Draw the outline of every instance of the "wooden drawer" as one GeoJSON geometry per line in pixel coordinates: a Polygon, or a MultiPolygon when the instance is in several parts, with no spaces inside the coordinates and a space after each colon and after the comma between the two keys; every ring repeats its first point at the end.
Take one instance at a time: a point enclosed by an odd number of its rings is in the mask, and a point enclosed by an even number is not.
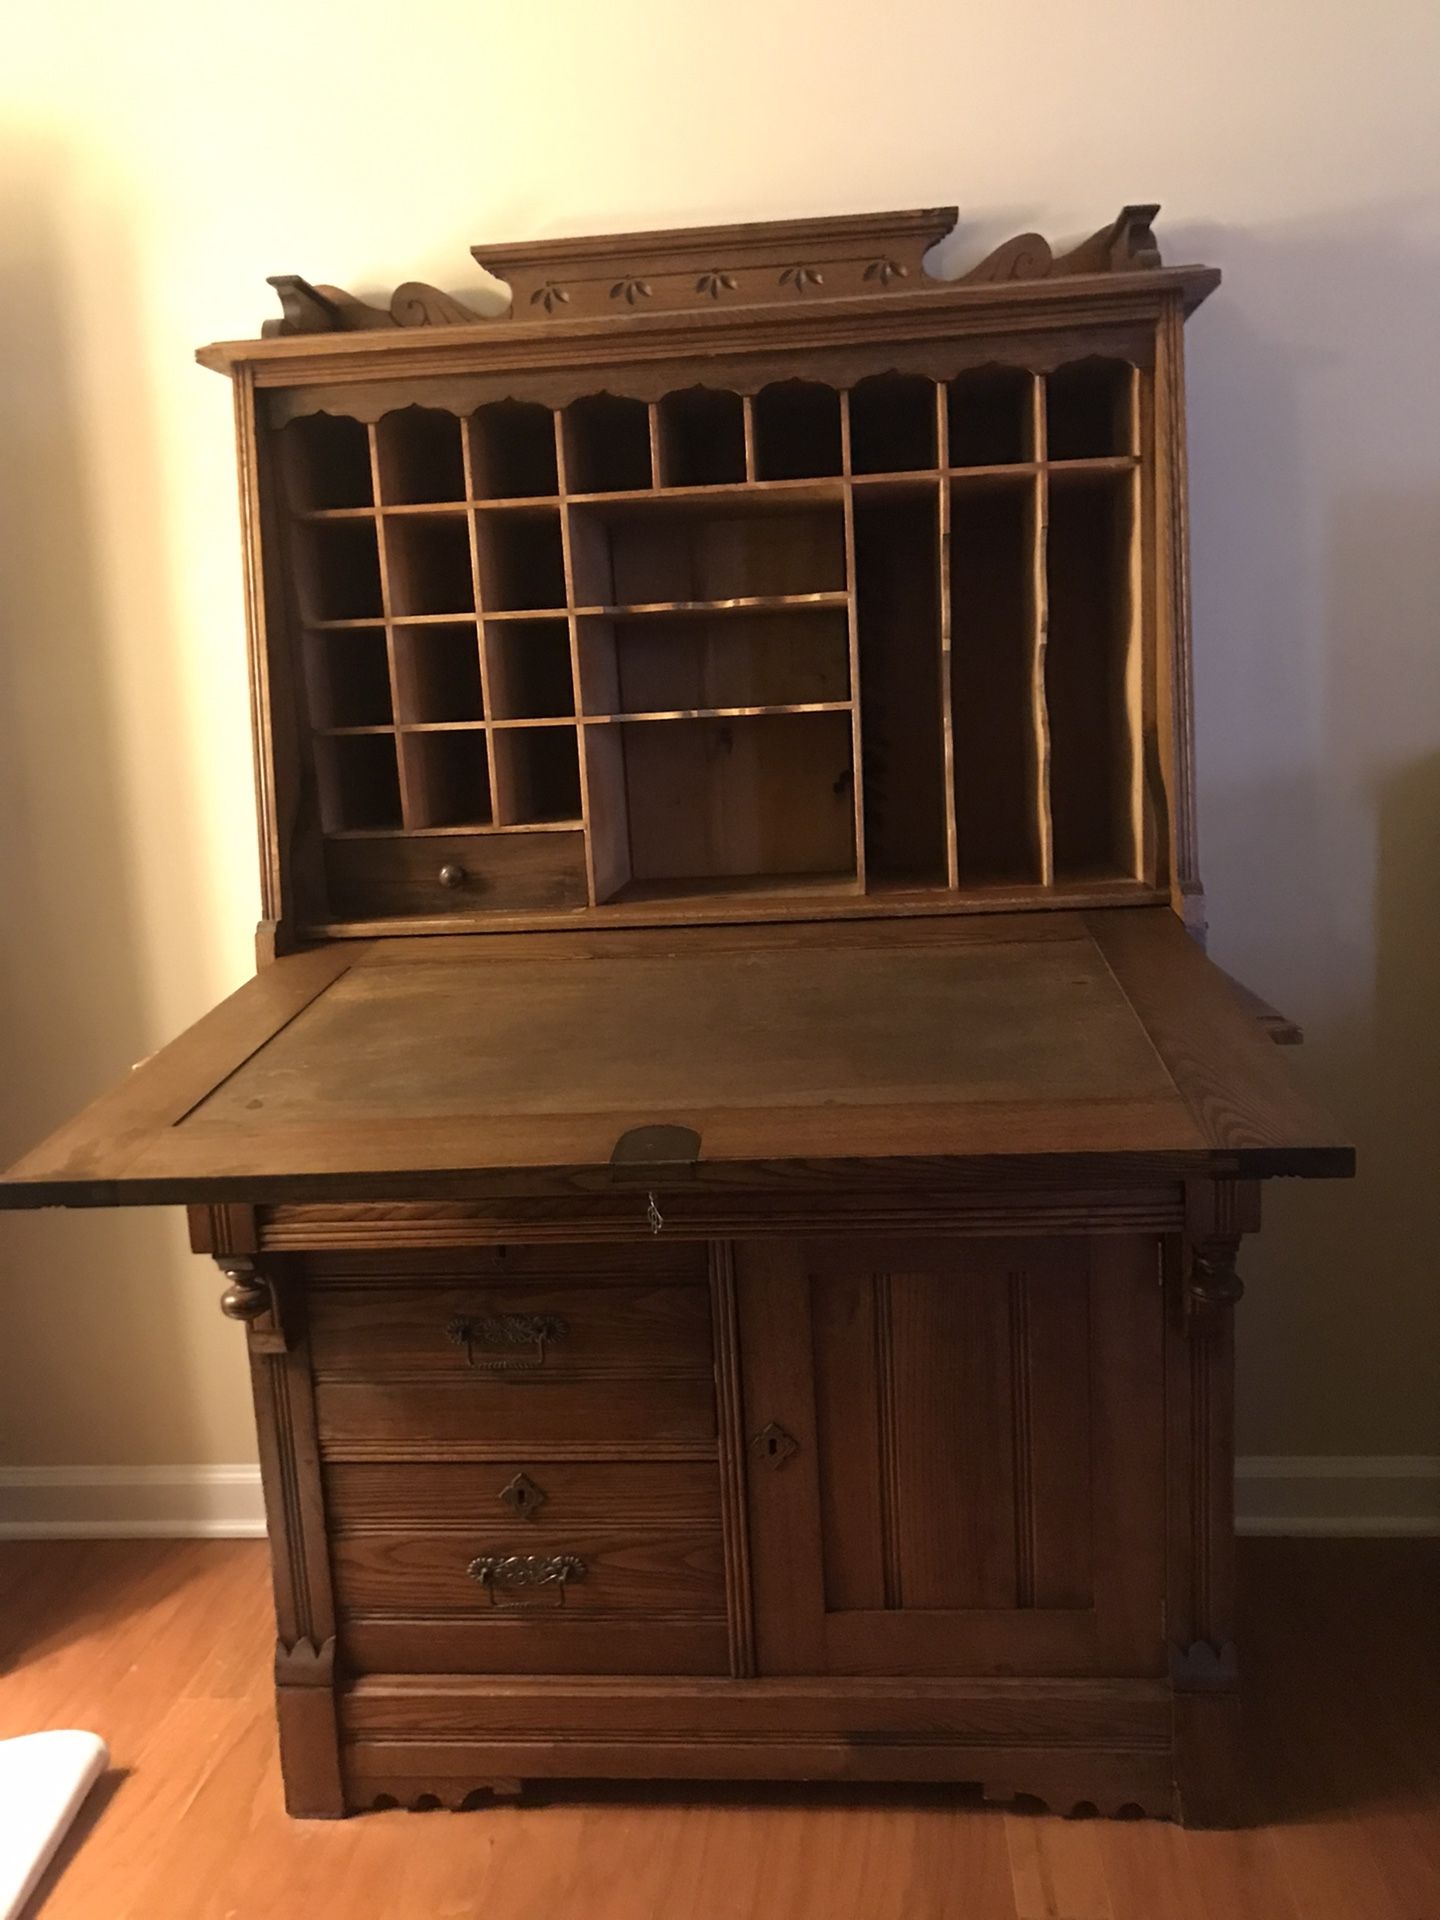
{"type": "Polygon", "coordinates": [[[321,1378],[315,1389],[317,1428],[323,1452],[329,1460],[496,1460],[517,1455],[602,1459],[639,1455],[663,1459],[704,1457],[713,1451],[716,1431],[713,1383],[707,1374],[577,1380],[535,1371],[531,1373],[461,1376],[432,1385],[321,1378]]]}
{"type": "Polygon", "coordinates": [[[499,1526],[522,1520],[524,1537],[551,1551],[566,1532],[614,1528],[648,1530],[669,1524],[692,1531],[720,1528],[719,1467],[713,1462],[595,1462],[555,1461],[519,1456],[485,1463],[331,1463],[324,1468],[325,1502],[332,1534],[403,1533],[499,1526]],[[509,1491],[518,1479],[530,1483],[519,1512],[517,1495],[509,1491]]]}
{"type": "Polygon", "coordinates": [[[324,1473],[335,1587],[346,1667],[352,1672],[473,1672],[557,1674],[720,1674],[728,1664],[718,1471],[714,1463],[581,1463],[510,1460],[484,1464],[338,1464],[324,1473]],[[482,1585],[467,1569],[482,1554],[523,1562],[482,1585]],[[526,1573],[558,1572],[562,1555],[576,1558],[563,1583],[523,1584],[526,1573]],[[520,1480],[526,1491],[520,1514],[504,1496],[520,1480]]]}
{"type": "Polygon", "coordinates": [[[324,845],[324,860],[329,912],[335,918],[473,913],[478,910],[515,911],[583,907],[587,899],[583,836],[580,832],[549,831],[526,834],[469,835],[451,834],[409,838],[328,839],[324,845]]]}
{"type": "Polygon", "coordinates": [[[499,1378],[591,1378],[601,1374],[707,1373],[710,1366],[709,1296],[703,1286],[622,1282],[512,1281],[500,1285],[461,1281],[436,1284],[328,1289],[312,1296],[310,1316],[312,1355],[317,1377],[413,1378],[419,1381],[483,1381],[499,1378]]]}
{"type": "Polygon", "coordinates": [[[340,1613],[435,1614],[485,1618],[501,1611],[545,1618],[560,1615],[625,1612],[724,1612],[723,1546],[718,1528],[553,1528],[543,1538],[526,1521],[477,1519],[471,1526],[444,1532],[383,1532],[339,1535],[332,1540],[332,1565],[340,1613]]]}
{"type": "Polygon", "coordinates": [[[657,1251],[645,1246],[582,1249],[534,1247],[481,1249],[436,1260],[307,1263],[312,1363],[318,1378],[484,1383],[501,1378],[519,1381],[681,1373],[708,1377],[711,1365],[710,1310],[702,1247],[657,1251]]]}

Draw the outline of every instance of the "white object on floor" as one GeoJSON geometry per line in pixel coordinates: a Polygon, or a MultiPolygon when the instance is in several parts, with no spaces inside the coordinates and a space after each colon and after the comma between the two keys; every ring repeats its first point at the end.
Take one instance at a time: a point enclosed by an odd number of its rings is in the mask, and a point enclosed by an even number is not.
{"type": "Polygon", "coordinates": [[[16,1920],[88,1793],[108,1765],[109,1755],[105,1742],[93,1733],[64,1729],[0,1740],[0,1920],[16,1920]]]}

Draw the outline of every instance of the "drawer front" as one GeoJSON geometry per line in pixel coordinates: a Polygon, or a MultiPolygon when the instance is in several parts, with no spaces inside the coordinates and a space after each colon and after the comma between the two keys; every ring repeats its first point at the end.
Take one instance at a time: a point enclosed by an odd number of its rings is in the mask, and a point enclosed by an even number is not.
{"type": "Polygon", "coordinates": [[[531,1458],[472,1464],[333,1463],[324,1472],[332,1537],[332,1562],[345,1665],[352,1673],[717,1674],[728,1670],[718,1467],[714,1463],[558,1462],[531,1458]],[[468,1569],[483,1554],[500,1562],[483,1584],[468,1569]]]}
{"type": "Polygon", "coordinates": [[[535,1615],[687,1611],[722,1614],[725,1600],[722,1543],[718,1529],[553,1529],[543,1538],[523,1521],[498,1524],[480,1519],[472,1526],[443,1533],[398,1532],[340,1535],[332,1541],[332,1567],[340,1612],[480,1616],[502,1611],[535,1615]]]}
{"type": "Polygon", "coordinates": [[[583,836],[580,832],[549,831],[526,834],[449,834],[407,838],[328,839],[323,847],[329,912],[337,918],[517,911],[584,907],[587,897],[583,836]]]}
{"type": "Polygon", "coordinates": [[[367,1280],[318,1286],[312,1290],[309,1315],[312,1358],[317,1378],[474,1385],[477,1389],[495,1381],[581,1380],[607,1375],[709,1374],[711,1361],[709,1293],[703,1284],[605,1278],[578,1280],[563,1275],[548,1279],[452,1277],[407,1284],[367,1280]]]}
{"type": "Polygon", "coordinates": [[[538,1372],[458,1377],[431,1385],[319,1378],[315,1391],[317,1427],[322,1449],[330,1460],[507,1459],[516,1454],[606,1459],[639,1453],[660,1458],[706,1456],[714,1450],[716,1429],[713,1384],[708,1375],[570,1380],[538,1372]]]}
{"type": "Polygon", "coordinates": [[[565,1534],[614,1528],[644,1531],[671,1525],[695,1532],[720,1529],[720,1478],[716,1462],[596,1462],[554,1461],[518,1456],[486,1463],[331,1463],[323,1469],[326,1507],[333,1535],[491,1529],[523,1521],[523,1536],[539,1550],[554,1551],[565,1534]]]}

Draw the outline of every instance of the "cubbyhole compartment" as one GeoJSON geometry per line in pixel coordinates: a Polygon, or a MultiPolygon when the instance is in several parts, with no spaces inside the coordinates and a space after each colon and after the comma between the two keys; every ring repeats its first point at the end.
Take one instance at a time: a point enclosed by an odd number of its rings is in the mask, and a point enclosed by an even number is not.
{"type": "Polygon", "coordinates": [[[451,412],[414,405],[385,414],[377,424],[376,436],[381,502],[385,505],[461,502],[466,496],[460,420],[451,412]]]}
{"type": "Polygon", "coordinates": [[[476,516],[481,603],[486,613],[561,609],[566,603],[564,553],[560,515],[557,509],[520,507],[508,509],[481,510],[476,516]]]}
{"type": "Polygon", "coordinates": [[[504,720],[573,716],[575,705],[568,623],[564,621],[491,622],[486,629],[487,668],[494,718],[504,720]]]}
{"type": "Polygon", "coordinates": [[[432,615],[474,617],[474,594],[468,516],[462,509],[452,512],[388,516],[384,519],[390,606],[392,616],[432,615]]]}
{"type": "Polygon", "coordinates": [[[1137,835],[1134,817],[1138,720],[1131,715],[1140,690],[1129,685],[1135,657],[1131,588],[1132,484],[1129,476],[1074,473],[1051,476],[1047,550],[1048,638],[1045,675],[1050,737],[1050,797],[1056,881],[1137,875],[1137,835]]]}
{"type": "Polygon", "coordinates": [[[486,737],[483,729],[474,727],[401,734],[405,768],[405,786],[409,828],[427,828],[488,825],[493,819],[486,737]]]}
{"type": "Polygon", "coordinates": [[[362,421],[321,412],[292,420],[278,431],[277,438],[287,504],[296,512],[366,507],[373,505],[373,486],[368,428],[362,421]]]}
{"type": "Polygon", "coordinates": [[[484,715],[478,629],[473,621],[450,624],[396,625],[393,634],[396,684],[402,723],[432,723],[482,720],[484,715]]]}
{"type": "Polygon", "coordinates": [[[392,724],[393,718],[389,664],[384,632],[378,629],[357,629],[337,632],[306,632],[302,644],[304,674],[311,725],[321,729],[392,724]]]}
{"type": "Polygon", "coordinates": [[[1047,454],[1052,461],[1124,455],[1133,452],[1132,401],[1134,370],[1126,363],[1094,357],[1057,368],[1046,379],[1047,454]]]}
{"type": "Polygon", "coordinates": [[[494,734],[497,822],[502,825],[545,824],[580,821],[581,803],[577,731],[571,726],[499,729],[494,734]]]}
{"type": "Polygon", "coordinates": [[[884,473],[934,468],[937,460],[937,387],[928,377],[893,373],[875,375],[857,383],[849,397],[852,472],[860,473],[884,473]]]}
{"type": "Polygon", "coordinates": [[[297,585],[304,618],[313,622],[380,618],[383,610],[376,524],[372,518],[314,523],[296,528],[297,585]]]}
{"type": "Polygon", "coordinates": [[[580,655],[586,714],[627,714],[844,702],[850,699],[848,621],[844,607],[813,610],[791,609],[581,620],[580,655]]]}
{"type": "Polygon", "coordinates": [[[960,882],[966,884],[1032,884],[1041,881],[1040,802],[1036,727],[1035,482],[1027,477],[1018,484],[952,484],[950,558],[953,765],[960,882]]]}
{"type": "Polygon", "coordinates": [[[566,456],[566,485],[571,494],[649,489],[652,485],[649,414],[647,403],[601,392],[578,399],[565,409],[563,416],[566,456]]]}
{"type": "Polygon", "coordinates": [[[662,484],[667,487],[743,483],[746,478],[744,407],[740,394],[700,386],[664,395],[659,407],[662,484]]]}
{"type": "Polygon", "coordinates": [[[753,411],[757,477],[763,480],[831,476],[841,474],[842,462],[841,396],[837,390],[822,384],[795,379],[769,384],[754,397],[753,411]]]}
{"type": "Polygon", "coordinates": [[[395,735],[391,732],[339,737],[317,737],[314,742],[322,828],[326,833],[399,828],[403,822],[395,735]]]}
{"type": "Polygon", "coordinates": [[[708,501],[658,498],[643,505],[576,506],[570,515],[576,604],[589,607],[682,604],[845,591],[846,580],[843,510],[838,503],[792,505],[781,496],[760,494],[719,507],[708,501]]]}
{"type": "Polygon", "coordinates": [[[902,498],[867,498],[857,491],[854,519],[859,672],[862,691],[862,795],[868,884],[944,886],[947,872],[939,520],[939,486],[933,484],[902,498]]]}
{"type": "Polygon", "coordinates": [[[613,728],[589,727],[586,738],[618,733],[629,827],[630,881],[658,898],[669,892],[740,889],[789,876],[827,876],[842,884],[855,878],[851,724],[848,712],[722,719],[636,721],[613,728]]]}
{"type": "Polygon", "coordinates": [[[480,407],[470,418],[472,484],[478,499],[545,497],[558,493],[558,479],[555,414],[549,408],[534,402],[503,400],[480,407]]]}
{"type": "Polygon", "coordinates": [[[947,384],[948,464],[957,468],[1022,463],[1034,459],[1034,376],[1023,368],[986,366],[962,372],[947,384]]]}

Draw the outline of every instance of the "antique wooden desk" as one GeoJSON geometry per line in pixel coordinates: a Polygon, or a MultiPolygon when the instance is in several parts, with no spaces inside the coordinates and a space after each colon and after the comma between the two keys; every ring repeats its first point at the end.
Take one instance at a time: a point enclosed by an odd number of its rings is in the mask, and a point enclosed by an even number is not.
{"type": "Polygon", "coordinates": [[[935,1779],[1207,1820],[1224,1817],[1237,1696],[1231,1629],[1231,1325],[1238,1250],[1268,1176],[1347,1174],[1350,1150],[1289,1083],[1265,1022],[1203,955],[1192,785],[1181,324],[1219,276],[1161,264],[1143,207],[1065,256],[1023,235],[956,280],[924,270],[952,210],[476,249],[514,292],[510,318],[482,321],[430,287],[401,287],[388,310],[288,277],[268,337],[201,353],[234,379],[246,548],[265,914],[258,977],[10,1171],[6,1205],[184,1204],[250,1341],[275,1578],[279,1723],[289,1807],[303,1817],[500,1790],[539,1776],[935,1779]]]}

